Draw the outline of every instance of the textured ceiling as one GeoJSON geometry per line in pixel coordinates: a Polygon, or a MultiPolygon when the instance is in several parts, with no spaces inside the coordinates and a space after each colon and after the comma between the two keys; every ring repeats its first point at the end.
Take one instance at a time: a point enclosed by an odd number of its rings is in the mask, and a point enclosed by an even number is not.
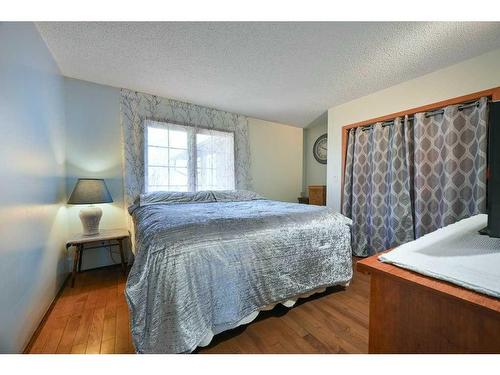
{"type": "Polygon", "coordinates": [[[152,23],[56,23],[36,23],[64,76],[164,96],[259,118],[304,127],[328,108],[391,86],[500,47],[500,23],[358,23],[354,22],[308,23],[216,23],[174,22],[152,23]]]}

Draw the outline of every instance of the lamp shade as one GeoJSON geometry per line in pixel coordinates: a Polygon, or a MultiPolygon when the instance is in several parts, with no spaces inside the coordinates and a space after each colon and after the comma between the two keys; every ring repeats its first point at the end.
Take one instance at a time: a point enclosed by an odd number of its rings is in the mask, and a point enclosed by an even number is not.
{"type": "Polygon", "coordinates": [[[78,179],[78,180],[68,201],[68,204],[88,204],[109,203],[113,202],[112,198],[103,179],[78,179]]]}

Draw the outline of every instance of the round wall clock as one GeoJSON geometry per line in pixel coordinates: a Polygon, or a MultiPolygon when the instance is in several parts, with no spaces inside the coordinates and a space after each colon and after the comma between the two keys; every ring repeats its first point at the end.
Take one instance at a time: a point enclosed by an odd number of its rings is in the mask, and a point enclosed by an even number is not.
{"type": "Polygon", "coordinates": [[[327,134],[322,134],[315,142],[313,148],[313,154],[315,158],[319,163],[323,164],[327,164],[327,134]]]}

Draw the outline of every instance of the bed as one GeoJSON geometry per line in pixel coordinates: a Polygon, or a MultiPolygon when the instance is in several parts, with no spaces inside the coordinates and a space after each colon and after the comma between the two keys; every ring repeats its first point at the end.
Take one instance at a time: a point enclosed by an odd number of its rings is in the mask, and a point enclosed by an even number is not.
{"type": "Polygon", "coordinates": [[[298,297],[311,294],[330,286],[348,284],[352,276],[350,233],[351,220],[324,207],[274,201],[265,199],[252,192],[242,191],[209,191],[193,193],[175,193],[159,192],[141,195],[129,209],[134,221],[135,231],[136,257],[128,278],[125,291],[130,313],[132,337],[137,353],[178,353],[191,352],[199,345],[207,345],[215,334],[249,322],[261,311],[280,303],[290,307],[298,297]]]}

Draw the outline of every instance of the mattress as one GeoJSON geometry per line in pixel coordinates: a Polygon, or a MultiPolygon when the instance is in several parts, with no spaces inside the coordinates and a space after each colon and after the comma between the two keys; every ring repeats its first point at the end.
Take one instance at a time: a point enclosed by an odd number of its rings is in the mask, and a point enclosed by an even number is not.
{"type": "Polygon", "coordinates": [[[421,274],[439,279],[494,297],[500,298],[500,238],[493,238],[477,233],[487,225],[487,215],[481,214],[460,221],[437,230],[418,239],[400,246],[393,250],[380,256],[380,260],[421,274]]]}
{"type": "Polygon", "coordinates": [[[219,192],[215,194],[199,195],[164,201],[162,197],[143,199],[130,210],[134,220],[136,237],[136,257],[127,281],[125,292],[130,311],[132,339],[137,353],[173,353],[190,352],[198,346],[207,344],[213,335],[253,320],[260,311],[279,303],[290,305],[297,296],[314,293],[317,289],[335,285],[346,285],[352,277],[352,264],[350,240],[351,220],[325,207],[273,201],[251,196],[225,196],[219,192]]]}

